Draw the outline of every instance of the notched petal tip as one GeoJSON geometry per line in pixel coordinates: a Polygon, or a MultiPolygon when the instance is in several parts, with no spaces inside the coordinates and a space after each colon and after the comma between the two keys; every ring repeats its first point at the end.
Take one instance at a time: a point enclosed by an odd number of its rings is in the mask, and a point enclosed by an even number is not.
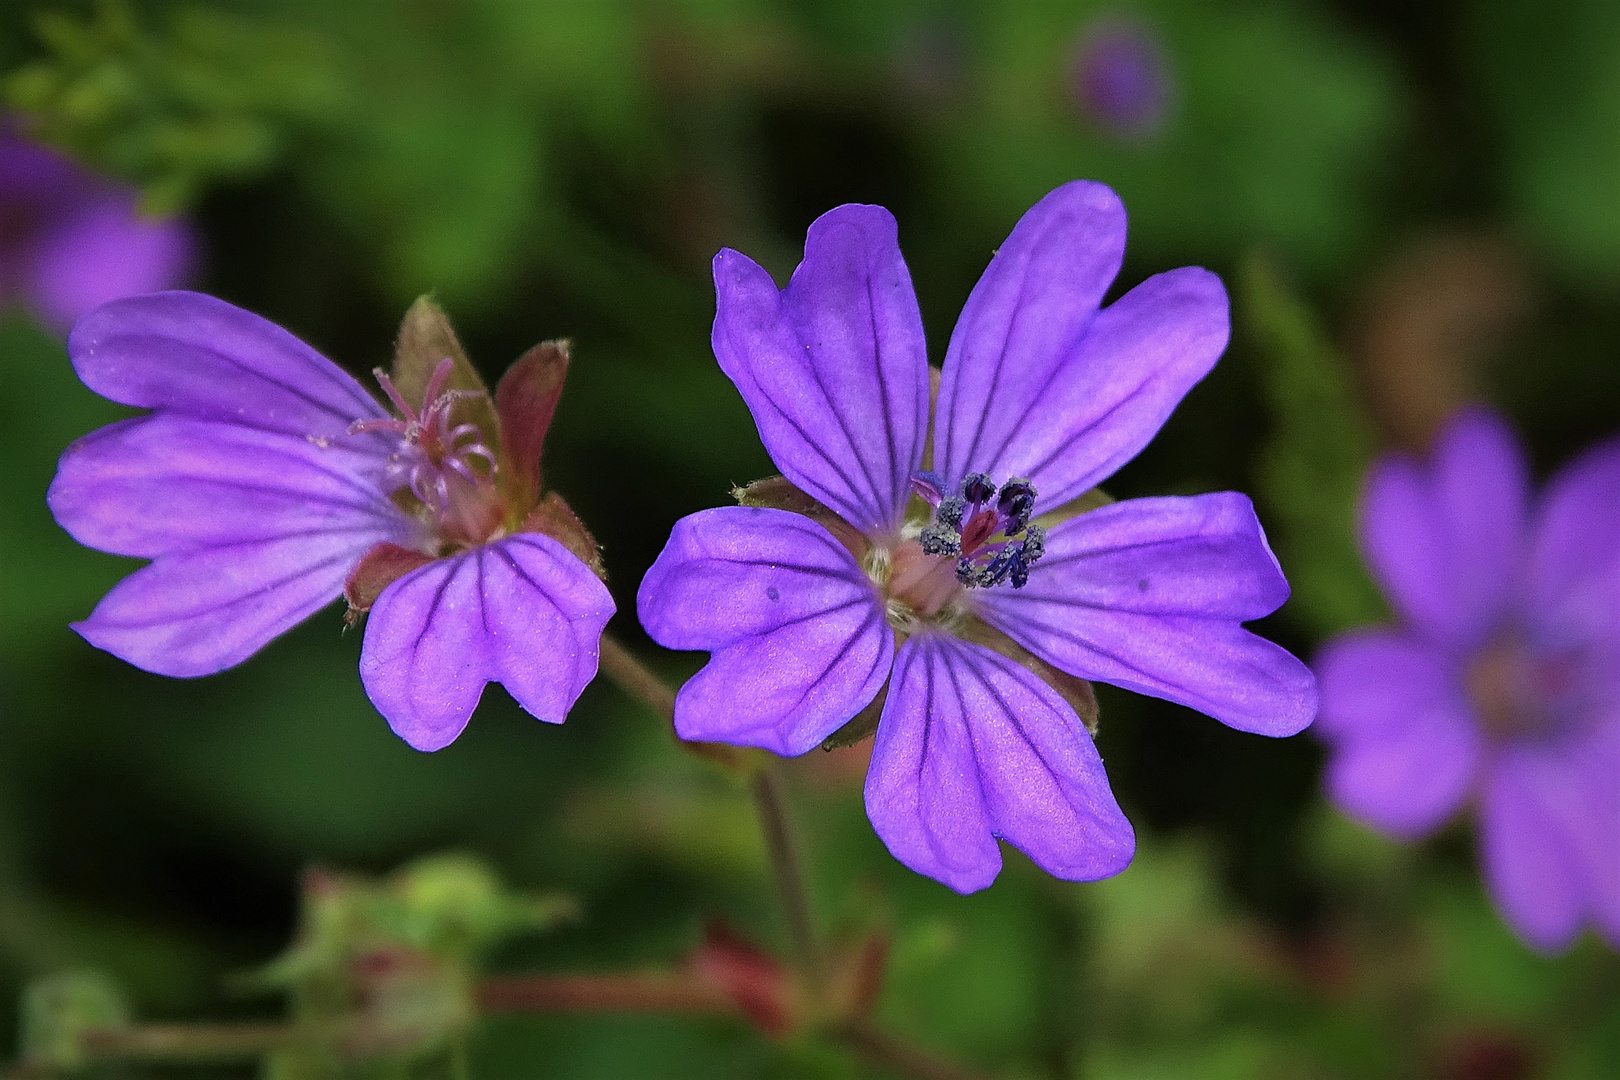
{"type": "Polygon", "coordinates": [[[865,789],[868,816],[893,855],[908,866],[964,894],[988,886],[1002,866],[996,838],[1008,840],[1049,873],[1066,880],[1095,880],[1116,874],[1127,865],[1134,850],[1134,834],[1113,797],[1095,746],[1065,702],[1020,664],[983,647],[934,633],[910,639],[899,654],[865,789]]]}
{"type": "Polygon", "coordinates": [[[401,737],[418,749],[436,749],[452,742],[470,719],[488,682],[500,682],[523,709],[544,722],[561,723],[597,670],[600,636],[615,607],[604,585],[555,539],[541,535],[517,534],[447,559],[437,560],[396,580],[378,598],[367,625],[359,668],[368,697],[401,737]]]}

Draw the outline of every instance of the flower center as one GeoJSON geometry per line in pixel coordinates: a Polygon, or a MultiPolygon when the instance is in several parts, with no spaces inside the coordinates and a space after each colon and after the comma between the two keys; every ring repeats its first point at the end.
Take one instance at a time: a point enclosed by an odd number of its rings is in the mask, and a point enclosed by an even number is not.
{"type": "Polygon", "coordinates": [[[498,461],[475,423],[452,424],[452,411],[457,402],[482,396],[482,392],[444,388],[454,367],[451,359],[445,358],[436,366],[426,386],[420,415],[402,396],[382,368],[374,369],[375,378],[403,418],[357,420],[348,428],[350,434],[385,432],[399,436],[400,444],[383,482],[398,495],[407,492],[431,523],[441,541],[453,548],[473,547],[490,539],[501,523],[504,510],[495,480],[498,461]]]}
{"type": "Polygon", "coordinates": [[[943,495],[931,476],[914,479],[914,488],[935,507],[932,518],[917,537],[924,554],[955,559],[956,582],[967,588],[986,588],[1008,583],[1019,589],[1027,583],[1030,568],[1044,553],[1045,529],[1030,523],[1036,492],[1028,480],[1013,478],[997,489],[988,474],[974,473],[965,478],[957,495],[943,495]]]}
{"type": "Polygon", "coordinates": [[[1480,651],[1465,670],[1465,687],[1487,734],[1498,740],[1541,738],[1562,729],[1574,706],[1581,665],[1577,656],[1567,653],[1539,653],[1530,649],[1519,637],[1506,635],[1480,651]]]}
{"type": "Polygon", "coordinates": [[[968,476],[956,494],[945,495],[937,477],[925,473],[913,479],[913,489],[932,508],[929,520],[918,529],[915,519],[879,574],[874,574],[888,602],[892,622],[904,629],[918,619],[934,619],[951,607],[964,591],[1008,584],[1017,589],[1027,584],[1030,568],[1044,553],[1045,529],[1029,523],[1035,503],[1035,488],[1025,479],[1012,479],[997,488],[989,476],[981,473],[968,476]]]}

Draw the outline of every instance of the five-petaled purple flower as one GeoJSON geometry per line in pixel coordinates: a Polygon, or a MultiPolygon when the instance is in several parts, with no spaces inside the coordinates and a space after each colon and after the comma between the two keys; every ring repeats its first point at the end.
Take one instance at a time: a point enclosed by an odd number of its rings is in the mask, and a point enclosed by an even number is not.
{"type": "Polygon", "coordinates": [[[367,694],[399,735],[417,749],[439,749],[460,734],[488,682],[499,680],[524,708],[545,721],[560,722],[597,669],[599,637],[615,606],[598,576],[595,544],[558,495],[540,496],[540,450],[567,368],[566,346],[556,341],[537,346],[510,368],[491,400],[436,306],[419,300],[403,324],[392,376],[376,373],[400,416],[391,416],[350,375],[277,326],[215,298],[172,291],[116,301],[81,319],[68,341],[72,361],[84,384],[109,399],[153,411],[103,428],[75,442],[64,454],[48,497],[58,523],[88,547],[154,560],[118,584],[75,629],[91,643],[151,672],[182,677],[206,675],[233,666],[342,594],[354,616],[369,609],[360,667],[367,694]]]}
{"type": "Polygon", "coordinates": [[[1620,442],[1610,441],[1575,460],[1555,476],[1532,510],[1526,461],[1510,430],[1495,414],[1472,408],[1458,415],[1441,435],[1429,462],[1394,454],[1376,463],[1367,479],[1361,515],[1362,544],[1367,561],[1402,624],[1353,632],[1329,642],[1317,659],[1323,705],[1317,731],[1332,747],[1326,780],[1329,796],[1344,812],[1398,838],[1415,839],[1433,831],[1472,798],[1478,816],[1486,883],[1498,907],[1529,944],[1548,951],[1566,947],[1588,921],[1620,946],[1620,442]]]}
{"type": "Polygon", "coordinates": [[[1104,309],[1098,306],[1122,263],[1126,225],[1123,205],[1105,185],[1075,181],[1050,193],[1021,219],[971,294],[948,345],[930,425],[930,380],[920,315],[891,215],[877,206],[844,205],[811,225],[802,261],[785,291],[745,255],[725,249],[713,261],[718,303],[712,343],[785,479],[745,488],[741,504],[685,517],[639,588],[639,618],[661,645],[714,654],[676,698],[679,735],[803,754],[877,701],[882,707],[864,798],[872,824],[899,861],[964,893],[989,886],[1000,869],[999,835],[1056,876],[1083,881],[1118,873],[1135,847],[1082,718],[1092,678],[1184,703],[1242,730],[1284,736],[1307,726],[1316,711],[1314,679],[1303,663],[1240,625],[1276,610],[1289,591],[1246,497],[1235,493],[1112,502],[1087,492],[1134,456],[1225,349],[1229,304],[1218,277],[1191,267],[1156,275],[1104,309]]]}
{"type": "Polygon", "coordinates": [[[135,193],[94,176],[56,152],[16,137],[7,122],[0,118],[0,301],[26,306],[53,328],[65,333],[78,317],[110,300],[180,285],[195,260],[196,241],[188,226],[181,220],[153,221],[137,215],[135,193]]]}

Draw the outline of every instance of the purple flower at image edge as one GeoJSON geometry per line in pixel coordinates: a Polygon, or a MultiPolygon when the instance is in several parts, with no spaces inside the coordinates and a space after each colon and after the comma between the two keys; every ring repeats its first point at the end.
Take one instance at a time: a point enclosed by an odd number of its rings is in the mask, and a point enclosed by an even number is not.
{"type": "Polygon", "coordinates": [[[1347,814],[1397,838],[1411,840],[1431,834],[1467,804],[1475,809],[1485,884],[1502,915],[1530,945],[1547,952],[1566,948],[1587,923],[1620,947],[1620,439],[1595,447],[1559,471],[1538,498],[1532,500],[1525,457],[1509,427],[1492,412],[1469,408],[1447,425],[1427,462],[1399,453],[1376,462],[1366,481],[1360,520],[1364,557],[1399,618],[1399,625],[1355,631],[1328,642],[1316,660],[1323,701],[1317,732],[1331,748],[1325,782],[1330,799],[1347,814]]]}
{"type": "Polygon", "coordinates": [[[26,141],[0,126],[0,300],[28,308],[53,329],[65,334],[80,316],[111,300],[170,288],[183,282],[195,266],[198,242],[188,223],[178,219],[154,220],[139,215],[134,191],[93,175],[54,150],[26,141]]]}
{"type": "Polygon", "coordinates": [[[783,291],[750,259],[728,248],[716,257],[715,355],[750,407],[764,445],[785,477],[771,496],[684,517],[640,587],[637,611],[650,636],[668,648],[711,651],[709,663],[678,692],[675,723],[681,737],[762,747],[787,756],[807,752],[873,703],[882,706],[864,796],[873,827],[901,862],[964,893],[987,887],[1000,870],[999,836],[1057,877],[1086,881],[1118,873],[1131,859],[1135,839],[1111,792],[1093,740],[1077,711],[1096,679],[1191,706],[1241,730],[1280,736],[1299,732],[1315,715],[1314,677],[1298,659],[1242,627],[1282,605],[1289,591],[1247,498],[1236,492],[1102,504],[1091,489],[1138,453],[1226,347],[1229,305],[1218,277],[1190,267],[1152,277],[1106,308],[1099,307],[1124,258],[1125,212],[1105,185],[1077,181],[1051,192],[1022,218],[974,288],[949,342],[930,426],[930,377],[920,316],[891,215],[878,206],[844,205],[811,225],[802,262],[783,291]]]}
{"type": "Polygon", "coordinates": [[[555,343],[537,347],[511,368],[491,403],[436,309],[419,301],[401,333],[401,356],[417,326],[416,365],[378,376],[402,416],[393,418],[352,376],[276,325],[207,295],[170,292],[117,300],[80,319],[69,339],[69,355],[82,382],[104,397],[151,412],[99,429],[66,449],[47,497],[55,518],[77,541],[102,551],[153,560],[118,584],[75,629],[92,644],[150,672],[177,677],[204,676],[233,666],[340,596],[368,615],[360,667],[365,690],[398,734],[417,749],[437,750],[460,734],[488,682],[499,680],[526,711],[559,724],[596,669],[599,637],[615,606],[592,566],[595,545],[555,494],[539,499],[539,451],[566,365],[566,349],[555,343]]]}

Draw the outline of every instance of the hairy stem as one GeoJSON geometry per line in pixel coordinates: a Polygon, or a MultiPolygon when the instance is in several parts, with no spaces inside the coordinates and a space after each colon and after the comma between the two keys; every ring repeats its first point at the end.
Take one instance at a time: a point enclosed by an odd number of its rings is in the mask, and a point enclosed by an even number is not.
{"type": "MultiPolygon", "coordinates": [[[[599,670],[628,695],[646,705],[672,724],[674,720],[675,692],[662,678],[645,665],[611,635],[604,633],[600,639],[599,670]]],[[[711,760],[734,772],[743,772],[746,767],[746,755],[737,748],[718,743],[678,740],[684,749],[711,760]]]]}
{"type": "Polygon", "coordinates": [[[814,996],[819,999],[824,988],[824,968],[796,836],[789,815],[778,762],[772,761],[755,773],[752,779],[752,792],[796,957],[814,996]]]}

